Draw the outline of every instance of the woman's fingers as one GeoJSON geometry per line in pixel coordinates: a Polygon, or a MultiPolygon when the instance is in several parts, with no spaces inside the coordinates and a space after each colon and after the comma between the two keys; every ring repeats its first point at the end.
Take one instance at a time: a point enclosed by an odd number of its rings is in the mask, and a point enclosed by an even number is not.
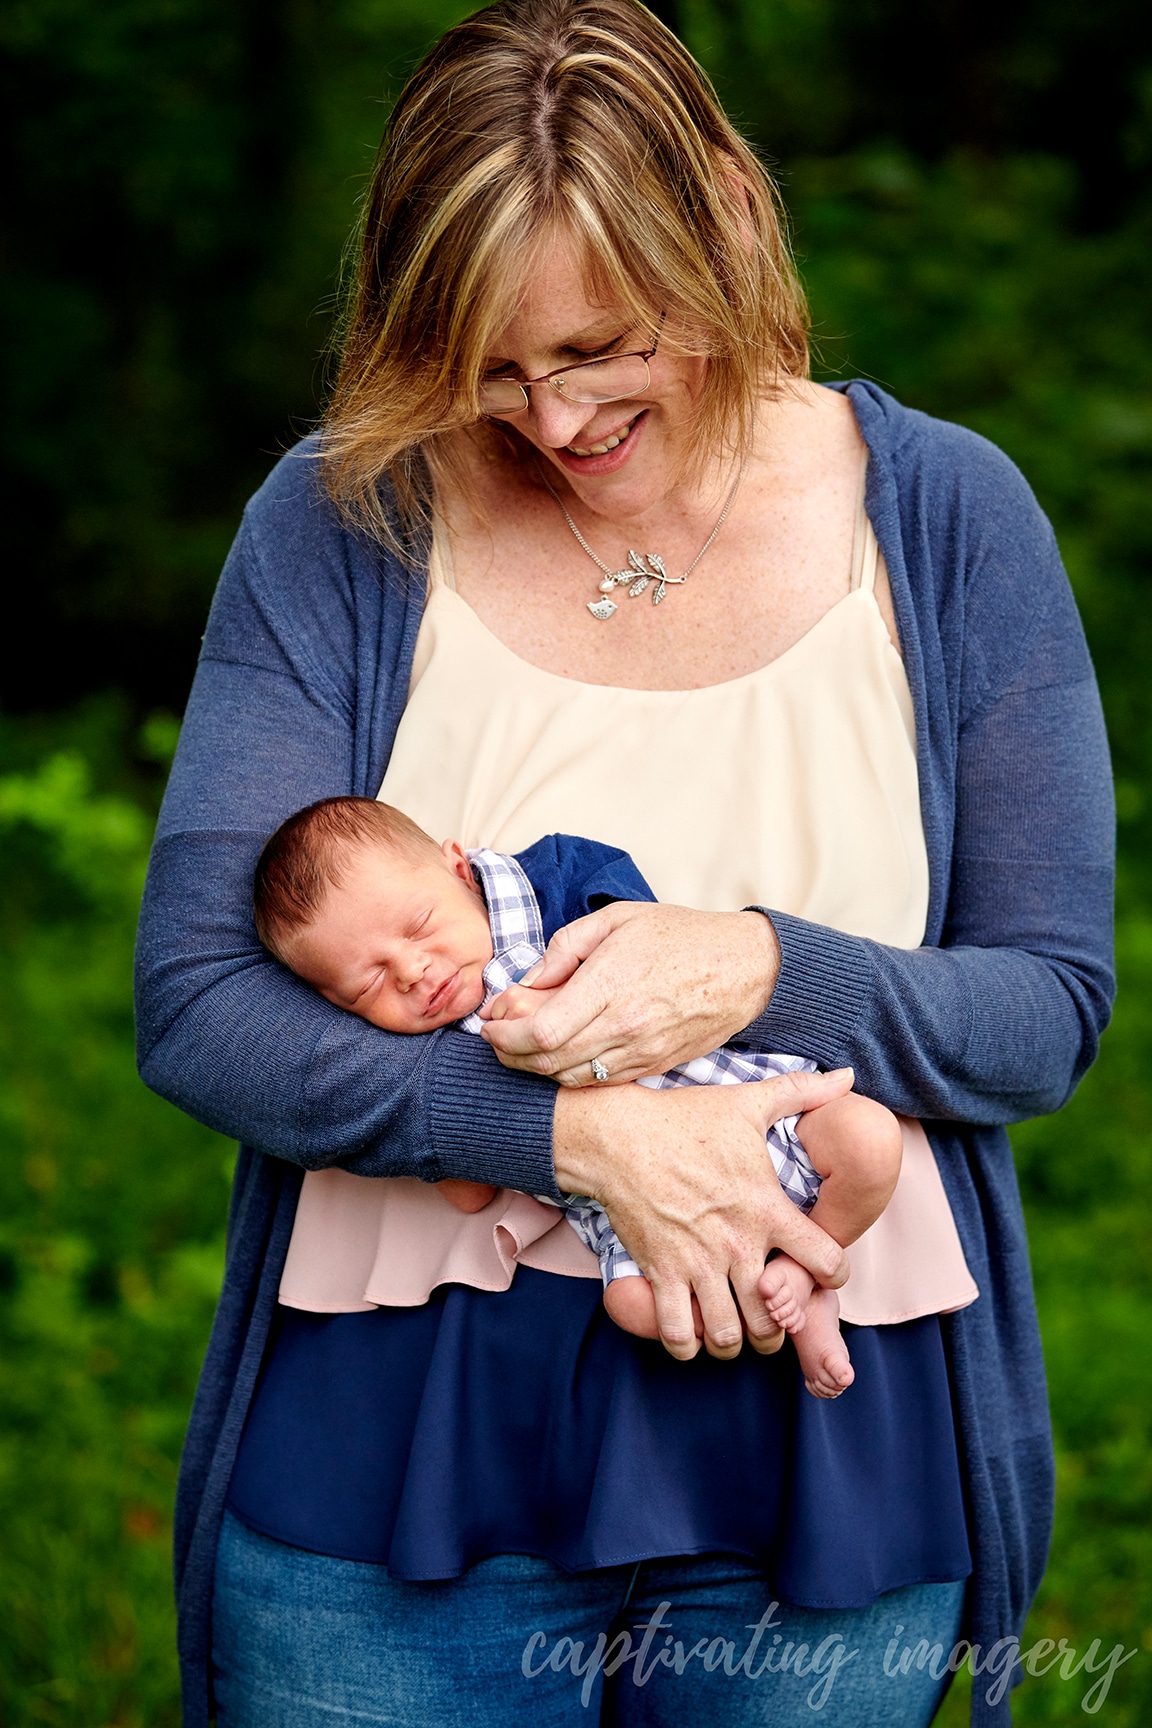
{"type": "MultiPolygon", "coordinates": [[[[597,1031],[597,1024],[604,1020],[607,1007],[602,981],[577,975],[530,1018],[486,1023],[482,1033],[506,1065],[557,1078],[574,1070],[617,1040],[607,1036],[607,1028],[597,1031]]],[[[532,979],[532,989],[551,988],[550,978],[541,971],[532,979]]]]}
{"type": "Polygon", "coordinates": [[[566,983],[582,963],[622,921],[620,910],[626,903],[618,902],[577,920],[557,931],[549,943],[542,961],[528,972],[523,980],[539,988],[551,988],[566,983]]]}
{"type": "Polygon", "coordinates": [[[576,921],[554,937],[544,961],[526,976],[532,986],[560,990],[555,999],[515,1029],[497,1030],[489,1023],[484,1035],[507,1066],[561,1079],[568,1086],[590,1083],[586,1065],[594,1058],[610,1063],[613,1078],[630,1079],[659,1072],[718,1047],[760,1013],[771,994],[779,964],[779,947],[769,920],[759,913],[702,913],[671,905],[619,902],[576,921]]]}
{"type": "Polygon", "coordinates": [[[677,1279],[664,1280],[654,1271],[649,1271],[649,1277],[656,1303],[657,1324],[660,1340],[666,1350],[675,1358],[686,1361],[695,1357],[699,1352],[701,1341],[697,1335],[692,1307],[692,1290],[687,1283],[677,1279]]]}
{"type": "Polygon", "coordinates": [[[713,1275],[695,1283],[695,1292],[703,1319],[705,1333],[704,1342],[707,1353],[718,1359],[731,1359],[740,1353],[744,1338],[744,1327],[728,1279],[713,1275]]]}
{"type": "Polygon", "coordinates": [[[748,1342],[756,1352],[767,1355],[776,1353],[782,1347],[785,1337],[784,1331],[770,1316],[759,1288],[759,1280],[763,1273],[763,1260],[755,1259],[740,1262],[732,1267],[729,1274],[731,1286],[743,1317],[744,1327],[748,1342]]]}
{"type": "Polygon", "coordinates": [[[713,1276],[692,1286],[682,1280],[651,1278],[656,1304],[658,1330],[663,1347],[679,1360],[690,1360],[698,1354],[701,1346],[693,1310],[693,1296],[698,1304],[704,1327],[703,1345],[707,1353],[718,1359],[731,1359],[740,1353],[744,1332],[740,1316],[727,1281],[713,1276]]]}
{"type": "Polygon", "coordinates": [[[785,1117],[802,1114],[846,1094],[852,1089],[854,1078],[853,1069],[846,1067],[822,1073],[801,1070],[742,1085],[736,1095],[741,1106],[766,1134],[773,1124],[785,1117]]]}
{"type": "Polygon", "coordinates": [[[848,1280],[850,1263],[845,1250],[782,1195],[783,1208],[774,1223],[772,1244],[784,1251],[806,1268],[821,1286],[837,1290],[848,1280]]]}

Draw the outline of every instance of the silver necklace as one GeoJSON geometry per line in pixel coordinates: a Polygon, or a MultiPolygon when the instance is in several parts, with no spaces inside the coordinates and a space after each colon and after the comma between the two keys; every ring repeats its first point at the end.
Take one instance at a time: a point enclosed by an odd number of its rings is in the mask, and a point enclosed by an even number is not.
{"type": "Polygon", "coordinates": [[[536,465],[541,480],[560,508],[569,527],[581,547],[603,573],[599,586],[603,598],[585,603],[593,618],[606,622],[617,610],[617,604],[609,597],[615,587],[627,585],[629,597],[638,598],[655,582],[651,595],[652,605],[659,605],[665,598],[668,587],[685,583],[714,542],[724,524],[748,466],[746,460],[729,493],[716,523],[704,544],[683,574],[678,577],[668,576],[662,557],[651,553],[641,554],[629,549],[627,568],[613,571],[601,560],[585,539],[537,461],[536,465]]]}

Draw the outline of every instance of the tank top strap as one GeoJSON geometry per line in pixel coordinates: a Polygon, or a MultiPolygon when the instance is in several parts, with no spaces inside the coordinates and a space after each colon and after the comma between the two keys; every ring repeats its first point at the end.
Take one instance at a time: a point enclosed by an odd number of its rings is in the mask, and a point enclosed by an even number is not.
{"type": "Polygon", "coordinates": [[[428,578],[429,592],[437,588],[443,588],[456,593],[456,582],[450,542],[447,528],[438,510],[433,516],[432,537],[429,561],[428,578]]]}
{"type": "Polygon", "coordinates": [[[865,493],[868,459],[866,454],[861,466],[852,550],[850,591],[861,589],[867,593],[874,592],[879,556],[879,546],[865,507],[865,493]]]}

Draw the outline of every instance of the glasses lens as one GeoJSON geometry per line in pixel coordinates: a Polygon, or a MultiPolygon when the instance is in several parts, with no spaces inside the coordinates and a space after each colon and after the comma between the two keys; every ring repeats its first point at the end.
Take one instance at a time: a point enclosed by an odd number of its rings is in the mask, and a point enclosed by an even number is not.
{"type": "Polygon", "coordinates": [[[515,380],[497,379],[486,380],[481,383],[479,392],[481,411],[490,414],[506,414],[519,412],[526,406],[526,396],[522,387],[515,380]]]}
{"type": "Polygon", "coordinates": [[[627,355],[585,363],[561,375],[552,382],[565,399],[581,403],[600,403],[642,394],[649,387],[650,377],[647,362],[639,355],[627,355]]]}

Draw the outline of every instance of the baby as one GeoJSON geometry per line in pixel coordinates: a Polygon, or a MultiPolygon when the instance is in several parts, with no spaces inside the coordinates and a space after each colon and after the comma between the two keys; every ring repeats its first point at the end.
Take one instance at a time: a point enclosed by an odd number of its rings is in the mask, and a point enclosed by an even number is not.
{"type": "MultiPolygon", "coordinates": [[[[514,858],[484,850],[467,852],[453,839],[439,845],[401,812],[372,799],[344,797],[321,800],[289,818],[267,842],[255,871],[254,907],[257,931],[269,951],[332,1003],[391,1033],[424,1033],[448,1026],[478,1034],[483,1020],[531,1015],[553,994],[520,982],[541,958],[553,931],[606,903],[655,898],[626,853],[593,841],[553,834],[514,858]]],[[[850,1094],[771,1127],[766,1145],[785,1192],[843,1247],[851,1244],[875,1221],[891,1196],[899,1171],[902,1139],[895,1116],[874,1101],[850,1094]]],[[[808,1390],[817,1397],[835,1398],[852,1382],[853,1372],[839,1328],[837,1298],[791,1258],[779,1252],[767,1262],[759,1287],[772,1318],[792,1335],[808,1390]]],[[[625,1330],[647,1339],[658,1336],[652,1288],[594,1201],[574,1197],[564,1209],[569,1223],[599,1257],[607,1312],[625,1330]]],[[[802,1058],[725,1048],[640,1084],[656,1086],[752,1081],[816,1065],[802,1058]]],[[[498,1190],[485,1184],[450,1179],[437,1185],[455,1207],[473,1213],[491,1202],[498,1190]]]]}

